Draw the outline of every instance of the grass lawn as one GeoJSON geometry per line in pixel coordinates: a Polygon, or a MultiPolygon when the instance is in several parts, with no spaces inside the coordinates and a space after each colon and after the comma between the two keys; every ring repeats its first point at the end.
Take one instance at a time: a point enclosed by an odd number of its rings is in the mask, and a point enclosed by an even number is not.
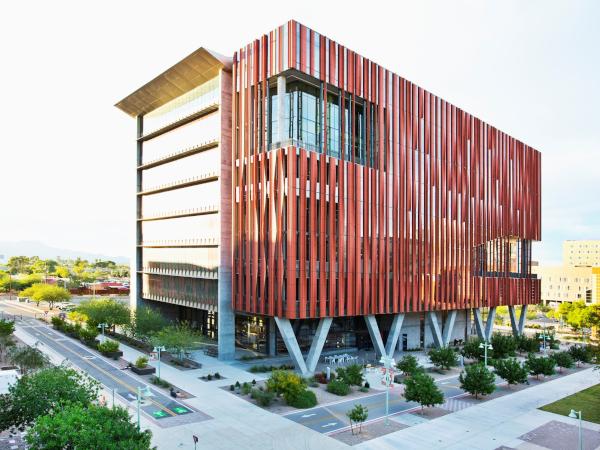
{"type": "Polygon", "coordinates": [[[538,409],[566,416],[570,413],[571,409],[580,410],[582,411],[582,419],[588,421],[600,424],[600,384],[598,384],[550,404],[544,406],[538,409]]]}

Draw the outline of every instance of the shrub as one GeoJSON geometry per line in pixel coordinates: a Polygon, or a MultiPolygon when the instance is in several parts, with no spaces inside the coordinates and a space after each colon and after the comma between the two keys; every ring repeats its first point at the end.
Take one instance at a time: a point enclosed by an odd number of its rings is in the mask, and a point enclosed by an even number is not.
{"type": "Polygon", "coordinates": [[[442,347],[437,349],[433,349],[428,352],[428,355],[433,365],[443,370],[447,370],[458,365],[458,358],[456,352],[452,348],[448,347],[442,347]]]}
{"type": "Polygon", "coordinates": [[[255,388],[251,390],[250,395],[252,399],[256,400],[259,405],[265,407],[269,407],[272,403],[275,395],[271,392],[266,392],[255,388]]]}
{"type": "Polygon", "coordinates": [[[119,349],[119,344],[118,342],[113,340],[108,339],[103,342],[99,344],[97,348],[100,352],[105,353],[117,352],[119,349]]]}
{"type": "Polygon", "coordinates": [[[59,330],[63,330],[66,322],[64,320],[57,316],[53,316],[51,319],[51,323],[54,329],[59,330]]]}
{"type": "Polygon", "coordinates": [[[236,381],[235,386],[236,388],[240,388],[240,382],[238,381],[236,381]]]}
{"type": "Polygon", "coordinates": [[[396,368],[403,372],[406,376],[412,375],[417,372],[424,370],[418,363],[417,358],[413,355],[406,355],[396,364],[396,368]]]}
{"type": "Polygon", "coordinates": [[[170,388],[171,386],[171,384],[163,379],[155,376],[153,376],[150,378],[150,382],[155,385],[165,388],[170,388]]]}
{"type": "Polygon", "coordinates": [[[556,364],[559,368],[559,372],[562,372],[562,367],[567,369],[573,367],[574,363],[573,359],[569,353],[565,351],[562,352],[557,352],[553,353],[550,357],[554,360],[556,364]]]}
{"type": "Polygon", "coordinates": [[[511,356],[515,356],[515,351],[517,347],[517,343],[515,339],[511,336],[501,334],[497,333],[494,333],[491,340],[491,344],[493,348],[493,357],[497,359],[501,359],[506,358],[511,356]]]}
{"type": "Polygon", "coordinates": [[[370,385],[368,381],[367,380],[364,384],[364,387],[368,389],[370,388],[370,385]]]}
{"type": "MultiPolygon", "coordinates": [[[[214,378],[218,380],[221,379],[221,376],[219,372],[215,372],[214,377],[214,378]]],[[[252,383],[255,384],[255,383],[256,382],[252,383]]]]}
{"type": "Polygon", "coordinates": [[[230,386],[229,390],[233,392],[235,390],[235,386],[233,384],[231,385],[230,386]]]}
{"type": "Polygon", "coordinates": [[[305,380],[301,377],[293,372],[276,370],[271,375],[271,376],[266,383],[267,390],[275,393],[278,395],[282,395],[289,391],[296,391],[305,388],[305,380]]]}
{"type": "Polygon", "coordinates": [[[361,365],[357,364],[352,364],[344,368],[337,368],[337,378],[342,380],[348,385],[361,386],[363,382],[363,369],[361,365]]]}
{"type": "Polygon", "coordinates": [[[364,386],[360,388],[359,387],[359,391],[364,393],[369,392],[369,388],[364,386]]]}
{"type": "Polygon", "coordinates": [[[145,368],[148,364],[148,358],[145,356],[141,356],[136,359],[135,364],[134,362],[135,367],[140,369],[145,368]]]}
{"type": "Polygon", "coordinates": [[[99,334],[97,330],[93,328],[83,328],[79,330],[79,336],[80,340],[86,343],[93,342],[99,334]]]}
{"type": "Polygon", "coordinates": [[[526,362],[529,369],[529,373],[536,376],[537,379],[539,379],[539,375],[550,376],[555,373],[554,369],[556,362],[552,359],[548,357],[536,357],[532,354],[529,354],[526,362]]]}
{"type": "MultiPolygon", "coordinates": [[[[321,384],[327,384],[328,382],[327,377],[325,372],[319,372],[321,373],[316,373],[314,376],[315,381],[321,384]]],[[[330,381],[336,378],[335,372],[331,372],[330,375],[330,381]]]]}
{"type": "Polygon", "coordinates": [[[303,408],[301,409],[310,408],[316,406],[317,402],[315,393],[305,388],[292,394],[288,394],[284,395],[285,400],[287,404],[296,408],[303,408]]]}
{"type": "Polygon", "coordinates": [[[476,400],[479,394],[485,395],[490,394],[496,389],[495,381],[495,377],[493,373],[486,368],[483,364],[479,363],[480,364],[474,364],[470,366],[466,366],[464,371],[459,375],[459,380],[461,388],[470,393],[475,395],[476,400]]]}
{"type": "Polygon", "coordinates": [[[209,373],[206,377],[207,380],[210,381],[212,380],[213,376],[210,374],[209,373]]]}
{"type": "Polygon", "coordinates": [[[508,385],[514,384],[527,383],[528,368],[519,363],[516,358],[511,358],[505,359],[498,360],[493,364],[495,369],[494,371],[498,376],[507,381],[508,385]]]}
{"type": "Polygon", "coordinates": [[[244,382],[241,387],[241,391],[242,395],[249,395],[252,389],[250,384],[246,382],[244,382]]]}
{"type": "Polygon", "coordinates": [[[260,365],[252,365],[254,366],[250,367],[249,372],[254,373],[261,373],[268,372],[270,371],[272,366],[260,365]]]}
{"type": "Polygon", "coordinates": [[[534,353],[539,351],[540,346],[538,341],[534,338],[530,338],[526,336],[522,335],[517,340],[517,346],[518,350],[527,353],[534,353]]]}
{"type": "Polygon", "coordinates": [[[336,379],[331,381],[327,386],[327,391],[334,394],[339,396],[343,396],[348,395],[350,391],[350,387],[345,381],[336,379]]]}
{"type": "Polygon", "coordinates": [[[252,383],[253,386],[255,386],[257,382],[256,381],[254,378],[251,383],[252,383]]]}

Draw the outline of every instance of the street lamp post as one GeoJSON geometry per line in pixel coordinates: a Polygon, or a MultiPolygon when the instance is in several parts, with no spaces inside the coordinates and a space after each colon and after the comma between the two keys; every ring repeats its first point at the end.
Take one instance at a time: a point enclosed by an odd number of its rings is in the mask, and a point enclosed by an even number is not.
{"type": "Polygon", "coordinates": [[[576,411],[572,408],[568,416],[572,418],[578,419],[579,423],[579,437],[578,448],[579,450],[583,450],[583,446],[582,425],[582,411],[576,411]]]}
{"type": "Polygon", "coordinates": [[[158,360],[157,369],[157,378],[160,379],[161,358],[161,352],[166,350],[167,349],[163,346],[158,346],[154,347],[153,351],[157,353],[157,362],[158,360]]]}
{"type": "Polygon", "coordinates": [[[394,357],[382,356],[379,363],[382,363],[384,368],[384,376],[383,378],[386,389],[386,408],[385,425],[388,426],[389,424],[389,388],[393,381],[393,369],[395,366],[395,362],[394,357]]]}
{"type": "Polygon", "coordinates": [[[154,395],[150,390],[148,386],[145,386],[144,390],[142,388],[138,386],[137,389],[137,427],[139,431],[140,429],[140,410],[141,402],[142,398],[146,398],[153,397],[154,395]]]}
{"type": "Polygon", "coordinates": [[[479,344],[479,348],[482,349],[484,349],[484,364],[487,368],[488,350],[488,349],[492,351],[493,347],[491,343],[488,343],[487,338],[485,341],[479,344]]]}
{"type": "Polygon", "coordinates": [[[102,333],[102,339],[104,343],[105,337],[105,328],[108,327],[108,324],[104,323],[100,323],[97,327],[101,329],[102,333]]]}

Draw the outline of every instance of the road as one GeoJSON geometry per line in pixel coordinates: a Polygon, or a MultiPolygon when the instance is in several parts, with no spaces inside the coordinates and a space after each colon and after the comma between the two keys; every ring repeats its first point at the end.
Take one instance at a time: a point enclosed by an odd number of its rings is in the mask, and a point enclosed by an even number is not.
{"type": "MultiPolygon", "coordinates": [[[[12,305],[1,301],[0,309],[7,314],[16,314],[18,319],[16,323],[18,328],[28,333],[42,345],[51,349],[68,359],[70,363],[86,372],[101,383],[110,391],[114,390],[116,396],[120,397],[134,413],[137,406],[137,388],[145,388],[146,384],[139,378],[119,368],[115,363],[96,352],[88,349],[76,341],[54,330],[31,317],[25,316],[36,313],[18,305],[12,305]],[[19,311],[23,311],[23,319],[18,318],[19,311]]],[[[153,395],[143,401],[141,408],[142,413],[148,418],[162,427],[174,426],[186,423],[192,423],[210,419],[211,417],[195,409],[181,401],[176,400],[154,388],[149,388],[153,395]]]]}
{"type": "MultiPolygon", "coordinates": [[[[372,395],[355,399],[345,400],[336,403],[320,406],[307,410],[286,414],[285,417],[320,433],[329,433],[343,429],[350,426],[346,413],[357,403],[367,407],[369,412],[368,421],[385,417],[385,392],[379,392],[372,395]]],[[[413,402],[407,402],[402,396],[399,388],[391,388],[390,392],[389,405],[389,414],[392,415],[407,411],[420,409],[420,404],[413,402]]],[[[460,388],[458,376],[438,380],[437,385],[443,393],[446,400],[462,396],[466,392],[460,388]]],[[[501,384],[502,380],[497,378],[496,383],[501,384]]]]}

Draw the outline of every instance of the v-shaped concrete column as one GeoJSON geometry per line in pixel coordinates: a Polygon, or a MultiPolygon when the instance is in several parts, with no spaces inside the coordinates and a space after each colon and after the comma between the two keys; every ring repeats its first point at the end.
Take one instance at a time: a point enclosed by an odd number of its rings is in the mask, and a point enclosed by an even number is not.
{"type": "Polygon", "coordinates": [[[524,325],[528,307],[528,305],[522,305],[520,316],[517,323],[516,317],[515,306],[508,306],[508,308],[513,334],[516,337],[521,336],[523,333],[524,325]]]}
{"type": "Polygon", "coordinates": [[[484,328],[481,312],[481,308],[473,308],[474,320],[476,327],[476,331],[479,338],[483,340],[487,341],[491,340],[493,330],[493,326],[496,312],[496,307],[490,307],[489,310],[487,321],[484,328]]]}
{"type": "Polygon", "coordinates": [[[399,337],[404,317],[404,314],[396,314],[393,319],[389,334],[385,346],[384,345],[381,333],[375,315],[369,315],[365,316],[365,320],[374,348],[378,355],[384,355],[390,357],[392,357],[399,337]]]}
{"type": "Polygon", "coordinates": [[[275,322],[281,334],[289,355],[303,375],[307,375],[313,373],[319,360],[326,338],[332,322],[332,318],[324,318],[320,319],[315,336],[313,338],[306,362],[301,352],[294,330],[289,319],[275,317],[275,322]]]}
{"type": "Polygon", "coordinates": [[[437,347],[445,347],[449,345],[450,338],[453,330],[458,310],[450,310],[448,314],[446,321],[442,329],[440,326],[437,313],[434,311],[427,312],[427,320],[431,330],[434,343],[437,347]]]}

